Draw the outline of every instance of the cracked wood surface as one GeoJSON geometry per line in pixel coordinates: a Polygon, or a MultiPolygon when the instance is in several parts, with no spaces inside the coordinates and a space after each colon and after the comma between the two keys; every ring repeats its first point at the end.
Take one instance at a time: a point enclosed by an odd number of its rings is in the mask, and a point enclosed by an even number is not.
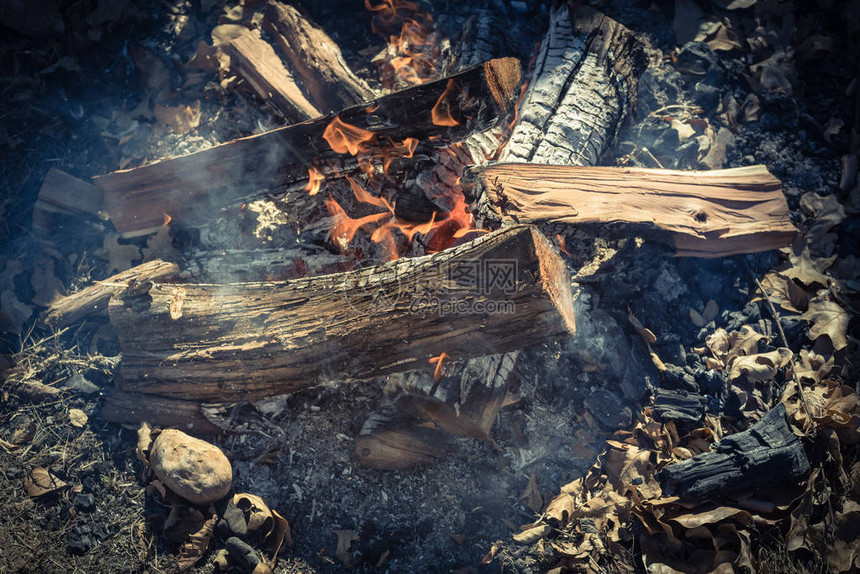
{"type": "Polygon", "coordinates": [[[121,367],[122,390],[189,399],[219,401],[252,400],[344,378],[361,379],[414,369],[444,352],[458,361],[489,353],[491,348],[503,352],[558,339],[574,332],[570,278],[563,261],[546,238],[532,226],[515,226],[489,234],[441,253],[413,259],[401,259],[379,267],[283,282],[206,285],[139,284],[114,297],[109,306],[111,321],[118,334],[123,357],[121,367]],[[475,284],[474,274],[462,274],[488,262],[510,261],[515,284],[475,284]],[[509,305],[506,313],[490,312],[489,305],[509,305]]]}
{"type": "Polygon", "coordinates": [[[633,231],[672,244],[678,256],[716,257],[765,251],[788,245],[797,234],[780,182],[762,165],[702,172],[654,169],[602,167],[580,167],[513,163],[496,164],[477,170],[480,185],[489,201],[484,204],[485,209],[504,223],[537,223],[547,229],[560,229],[572,225],[590,225],[598,228],[599,233],[614,225],[633,227],[633,231]]]}
{"type": "Polygon", "coordinates": [[[326,113],[375,99],[376,94],[366,83],[355,75],[347,64],[339,47],[323,30],[292,6],[279,2],[271,2],[266,6],[263,27],[271,36],[301,81],[302,85],[317,108],[326,113]]]}
{"type": "MultiPolygon", "coordinates": [[[[303,222],[313,221],[324,208],[325,193],[310,196],[306,190],[309,168],[313,167],[327,177],[339,177],[358,168],[356,158],[333,151],[322,135],[334,116],[329,115],[223,144],[191,154],[97,177],[94,181],[104,194],[106,207],[117,230],[125,237],[143,235],[159,229],[166,213],[185,226],[193,226],[209,220],[225,208],[234,207],[270,194],[280,196],[290,207],[290,218],[303,222]]],[[[379,157],[407,138],[418,138],[417,154],[424,154],[499,123],[514,103],[520,80],[520,64],[515,58],[504,58],[491,61],[446,78],[380,97],[371,105],[352,106],[337,114],[343,122],[374,133],[374,142],[365,155],[379,157]],[[448,97],[449,110],[458,125],[435,125],[431,111],[453,81],[455,94],[448,97]]]]}

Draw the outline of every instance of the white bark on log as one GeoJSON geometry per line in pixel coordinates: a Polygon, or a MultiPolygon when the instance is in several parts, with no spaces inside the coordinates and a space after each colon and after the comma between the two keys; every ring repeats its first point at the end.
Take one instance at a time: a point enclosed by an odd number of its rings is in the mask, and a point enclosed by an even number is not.
{"type": "Polygon", "coordinates": [[[566,165],[594,165],[617,134],[636,100],[636,84],[638,75],[646,65],[644,53],[632,33],[618,23],[591,8],[571,2],[559,6],[552,11],[550,26],[536,60],[533,76],[519,110],[519,116],[501,161],[525,161],[566,165]]]}

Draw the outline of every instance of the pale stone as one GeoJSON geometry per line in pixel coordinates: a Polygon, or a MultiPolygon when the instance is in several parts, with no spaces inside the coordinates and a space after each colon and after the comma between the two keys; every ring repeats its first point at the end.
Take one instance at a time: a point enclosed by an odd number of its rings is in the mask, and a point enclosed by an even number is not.
{"type": "Polygon", "coordinates": [[[167,488],[191,502],[197,504],[205,504],[223,498],[230,490],[232,479],[232,468],[230,462],[220,449],[202,440],[194,438],[180,431],[173,429],[168,429],[161,432],[154,441],[150,453],[150,463],[154,473],[167,488]]]}

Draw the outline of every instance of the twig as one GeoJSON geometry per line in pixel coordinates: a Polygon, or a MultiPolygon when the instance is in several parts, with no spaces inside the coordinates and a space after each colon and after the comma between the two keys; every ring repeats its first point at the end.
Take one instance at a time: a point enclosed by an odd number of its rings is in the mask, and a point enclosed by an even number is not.
{"type": "MultiPolygon", "coordinates": [[[[782,344],[785,348],[789,348],[788,342],[783,328],[781,324],[780,316],[777,310],[763,286],[750,267],[746,260],[743,264],[747,272],[753,280],[761,293],[774,319],[782,344]]],[[[792,352],[791,366],[792,378],[796,385],[798,393],[804,408],[811,420],[812,414],[809,408],[809,405],[804,394],[802,386],[796,371],[794,353],[792,352]]]]}

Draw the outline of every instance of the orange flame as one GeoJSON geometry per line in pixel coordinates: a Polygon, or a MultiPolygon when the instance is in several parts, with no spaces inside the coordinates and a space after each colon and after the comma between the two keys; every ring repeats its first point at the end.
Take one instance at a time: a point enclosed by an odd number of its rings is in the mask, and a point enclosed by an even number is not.
{"type": "Polygon", "coordinates": [[[348,181],[355,196],[358,201],[364,203],[384,208],[390,213],[393,214],[394,210],[390,203],[385,198],[372,195],[363,188],[350,177],[346,176],[347,181],[348,181]]]}
{"type": "Polygon", "coordinates": [[[172,218],[168,213],[164,212],[163,213],[164,218],[163,221],[163,226],[167,226],[171,223],[172,219],[172,218]]]}
{"type": "Polygon", "coordinates": [[[321,186],[321,182],[325,180],[325,176],[319,172],[314,168],[309,168],[309,180],[307,184],[304,189],[309,192],[310,196],[316,195],[319,191],[321,186]]]}
{"type": "Polygon", "coordinates": [[[375,5],[369,0],[365,0],[365,7],[375,13],[372,22],[372,31],[387,38],[389,59],[381,64],[382,80],[387,87],[396,87],[397,83],[409,85],[421,84],[433,78],[437,70],[436,63],[440,54],[439,39],[433,19],[429,14],[422,13],[418,3],[405,0],[383,0],[375,5]]]}
{"type": "Polygon", "coordinates": [[[341,154],[348,153],[354,156],[359,153],[367,150],[367,143],[375,138],[375,133],[344,122],[337,116],[328,124],[323,134],[323,137],[334,151],[341,154]]]}
{"type": "Polygon", "coordinates": [[[433,357],[429,359],[429,363],[435,366],[433,374],[434,381],[438,381],[442,377],[443,373],[443,361],[446,359],[450,359],[450,357],[447,353],[443,352],[437,357],[433,357]]]}
{"type": "Polygon", "coordinates": [[[558,241],[560,251],[569,257],[573,257],[572,256],[569,252],[566,247],[566,241],[563,235],[557,234],[556,237],[558,241]]]}
{"type": "Polygon", "coordinates": [[[454,91],[459,89],[454,80],[449,79],[445,90],[439,97],[431,111],[431,116],[433,125],[440,126],[455,126],[460,123],[451,116],[451,106],[450,99],[455,95],[454,91]]]}
{"type": "Polygon", "coordinates": [[[324,201],[329,212],[334,218],[335,222],[331,232],[332,239],[344,250],[352,240],[359,229],[377,223],[389,215],[384,212],[358,218],[353,218],[349,217],[340,205],[333,198],[329,197],[324,201]]]}

